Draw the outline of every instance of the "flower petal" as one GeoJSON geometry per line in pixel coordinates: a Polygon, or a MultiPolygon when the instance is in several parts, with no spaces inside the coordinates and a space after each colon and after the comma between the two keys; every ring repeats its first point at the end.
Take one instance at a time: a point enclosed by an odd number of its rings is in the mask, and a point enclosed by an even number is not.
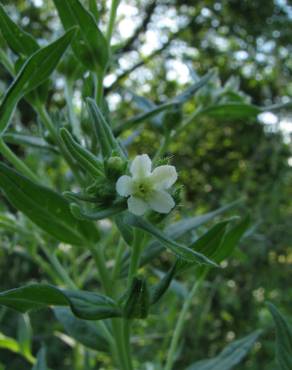
{"type": "Polygon", "coordinates": [[[160,213],[169,213],[171,209],[175,206],[175,203],[173,199],[170,194],[164,191],[154,191],[151,193],[151,197],[149,197],[148,202],[148,203],[153,210],[160,213]]]}
{"type": "Polygon", "coordinates": [[[116,190],[118,193],[120,195],[125,197],[131,195],[133,190],[133,181],[131,177],[129,176],[124,175],[119,178],[116,183],[116,190]]]}
{"type": "Polygon", "coordinates": [[[163,165],[156,168],[155,168],[150,177],[150,179],[155,189],[159,190],[166,189],[170,188],[176,181],[178,176],[176,170],[174,166],[167,165],[163,165]]]}
{"type": "Polygon", "coordinates": [[[142,154],[144,155],[138,155],[133,161],[130,168],[130,171],[134,178],[142,178],[150,175],[151,171],[151,160],[147,154],[142,154]]]}
{"type": "Polygon", "coordinates": [[[144,214],[149,208],[148,204],[141,199],[133,196],[131,196],[128,200],[127,202],[129,211],[134,214],[138,216],[140,216],[144,214]]]}

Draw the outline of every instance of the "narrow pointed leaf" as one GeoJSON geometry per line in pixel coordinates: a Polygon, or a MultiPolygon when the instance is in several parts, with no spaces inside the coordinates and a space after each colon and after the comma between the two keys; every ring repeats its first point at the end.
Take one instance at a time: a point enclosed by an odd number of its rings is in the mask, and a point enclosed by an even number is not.
{"type": "Polygon", "coordinates": [[[0,293],[0,304],[23,313],[33,310],[54,306],[66,306],[70,308],[74,315],[80,318],[88,320],[98,320],[111,317],[118,317],[121,315],[121,311],[117,305],[111,298],[98,294],[85,291],[78,291],[62,290],[50,285],[44,284],[32,284],[26,286],[10,290],[0,293]]]}
{"type": "Polygon", "coordinates": [[[0,187],[12,205],[22,212],[38,226],[58,240],[73,244],[82,245],[89,239],[98,240],[98,234],[97,230],[93,224],[77,220],[71,213],[69,203],[64,197],[48,188],[37,184],[19,174],[14,170],[0,162],[0,187]]]}
{"type": "Polygon", "coordinates": [[[145,231],[153,236],[157,239],[163,244],[164,244],[167,249],[171,250],[174,254],[183,259],[191,262],[195,262],[201,264],[205,264],[217,267],[216,263],[215,263],[202,254],[174,241],[161,231],[155,227],[147,221],[142,218],[133,215],[128,212],[125,217],[125,222],[134,227],[139,228],[145,231]]]}
{"type": "Polygon", "coordinates": [[[233,369],[236,365],[240,363],[243,358],[245,357],[256,341],[261,333],[260,331],[256,331],[241,339],[235,341],[230,344],[218,355],[214,358],[200,361],[196,362],[185,369],[187,370],[229,370],[233,369]]]}
{"type": "Polygon", "coordinates": [[[28,56],[32,54],[40,48],[37,42],[31,35],[26,32],[14,22],[12,20],[5,11],[4,7],[0,3],[0,29],[5,40],[10,48],[16,53],[24,56],[28,56]]]}
{"type": "Polygon", "coordinates": [[[244,234],[247,230],[250,224],[250,218],[251,217],[247,216],[240,222],[229,230],[228,231],[224,236],[221,243],[217,250],[213,253],[212,258],[218,263],[219,263],[230,256],[244,234]]]}
{"type": "MultiPolygon", "coordinates": [[[[188,247],[198,252],[203,253],[207,257],[215,260],[214,256],[219,248],[223,239],[229,220],[218,223],[215,225],[204,234],[191,245],[188,247]]],[[[176,273],[182,272],[192,266],[193,266],[193,263],[181,260],[177,264],[176,269],[176,273]]]]}
{"type": "Polygon", "coordinates": [[[95,324],[86,320],[77,318],[73,315],[70,309],[63,307],[55,307],[53,310],[55,315],[57,319],[61,324],[66,332],[73,338],[88,348],[99,351],[108,352],[109,350],[109,345],[106,339],[102,334],[95,324]]]}
{"type": "Polygon", "coordinates": [[[5,94],[0,107],[0,133],[4,132],[8,126],[14,110],[19,100],[25,95],[40,85],[51,75],[76,33],[76,29],[71,29],[61,37],[44,48],[38,50],[29,57],[23,65],[12,83],[9,87],[5,94]]]}
{"type": "Polygon", "coordinates": [[[102,162],[97,159],[93,154],[84,148],[74,140],[70,133],[63,127],[60,131],[61,137],[66,147],[72,156],[80,166],[94,178],[101,177],[99,176],[104,176],[104,170],[102,162]]]}
{"type": "Polygon", "coordinates": [[[268,302],[268,306],[274,320],[276,328],[276,359],[279,365],[280,370],[292,370],[292,326],[277,309],[273,304],[269,303],[268,302]]]}
{"type": "Polygon", "coordinates": [[[112,151],[116,151],[123,158],[125,158],[125,155],[121,148],[119,143],[114,136],[110,126],[106,121],[102,113],[94,100],[90,98],[86,98],[88,108],[95,132],[98,141],[100,145],[102,154],[104,158],[111,157],[112,151]]]}
{"type": "Polygon", "coordinates": [[[218,119],[230,120],[237,119],[242,119],[246,118],[255,117],[262,112],[259,107],[253,105],[240,103],[230,103],[228,104],[214,105],[203,110],[199,113],[201,116],[204,115],[218,119]]]}
{"type": "Polygon", "coordinates": [[[73,50],[78,59],[88,68],[93,71],[100,70],[105,70],[109,59],[109,49],[105,38],[99,29],[95,19],[89,11],[83,6],[79,0],[53,0],[64,28],[67,29],[73,26],[79,26],[79,30],[76,38],[72,44],[73,50]]]}
{"type": "Polygon", "coordinates": [[[90,210],[82,209],[78,204],[72,203],[70,206],[71,211],[75,218],[81,220],[99,220],[113,216],[125,210],[125,206],[121,205],[117,205],[116,207],[111,207],[104,209],[94,210],[90,210]]]}
{"type": "Polygon", "coordinates": [[[175,274],[176,270],[176,262],[168,271],[164,276],[159,282],[158,284],[151,289],[151,296],[150,300],[151,304],[156,304],[165,293],[169,287],[175,274]]]}
{"type": "Polygon", "coordinates": [[[213,70],[205,75],[193,84],[187,89],[180,94],[176,96],[176,97],[172,99],[173,102],[183,104],[189,100],[193,95],[205,85],[208,83],[215,74],[215,73],[213,70]]]}

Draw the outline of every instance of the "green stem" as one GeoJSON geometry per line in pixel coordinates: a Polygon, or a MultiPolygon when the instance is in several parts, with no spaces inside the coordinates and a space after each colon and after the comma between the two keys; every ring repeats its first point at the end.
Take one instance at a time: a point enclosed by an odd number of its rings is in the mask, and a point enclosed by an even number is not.
{"type": "MultiPolygon", "coordinates": [[[[101,249],[101,246],[96,247],[92,245],[89,247],[96,264],[103,287],[107,295],[113,297],[114,291],[109,272],[106,267],[106,263],[103,252],[101,249]]],[[[121,370],[130,370],[127,365],[127,361],[125,356],[125,352],[123,342],[122,329],[121,324],[121,320],[113,317],[112,322],[112,329],[116,344],[116,350],[117,351],[113,350],[113,356],[117,355],[119,363],[121,370]]]]}
{"type": "Polygon", "coordinates": [[[178,343],[182,332],[185,321],[186,316],[191,305],[193,298],[205,277],[207,273],[207,269],[204,269],[191,290],[188,295],[184,303],[179,315],[174,331],[171,341],[165,366],[164,370],[172,370],[175,359],[175,354],[177,350],[178,343]]]}
{"type": "MultiPolygon", "coordinates": [[[[131,258],[128,275],[128,289],[130,289],[133,279],[137,273],[139,267],[141,252],[142,251],[144,234],[140,230],[134,229],[134,237],[132,249],[131,258]]],[[[125,319],[123,321],[123,334],[125,350],[128,365],[131,370],[133,369],[131,354],[130,342],[130,338],[131,320],[125,319]]]]}
{"type": "Polygon", "coordinates": [[[117,279],[118,279],[120,272],[122,257],[123,255],[124,243],[122,238],[120,238],[118,246],[115,257],[115,262],[114,267],[112,273],[112,281],[114,281],[117,279]]]}
{"type": "Polygon", "coordinates": [[[0,136],[0,151],[3,156],[22,174],[27,177],[34,182],[39,182],[39,180],[37,176],[29,169],[30,168],[14,154],[6,144],[0,136]]]}
{"type": "Polygon", "coordinates": [[[111,39],[113,32],[116,18],[117,10],[120,0],[112,0],[111,5],[110,13],[110,17],[106,34],[106,38],[108,42],[109,47],[110,45],[111,39]]]}

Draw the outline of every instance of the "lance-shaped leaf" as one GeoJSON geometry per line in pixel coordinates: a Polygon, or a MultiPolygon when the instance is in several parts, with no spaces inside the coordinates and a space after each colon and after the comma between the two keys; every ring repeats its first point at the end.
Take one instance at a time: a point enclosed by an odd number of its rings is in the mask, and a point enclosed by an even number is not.
{"type": "Polygon", "coordinates": [[[172,99],[173,102],[183,104],[187,102],[195,93],[208,83],[211,79],[211,78],[215,76],[215,71],[210,71],[184,91],[172,99]]]}
{"type": "Polygon", "coordinates": [[[212,258],[218,263],[219,263],[230,256],[237,245],[247,230],[250,224],[250,217],[248,216],[244,218],[244,219],[229,230],[227,232],[222,240],[222,241],[216,251],[212,254],[212,258]]]}
{"type": "Polygon", "coordinates": [[[126,298],[125,302],[123,306],[123,316],[128,319],[139,318],[146,318],[148,314],[150,303],[150,299],[148,287],[146,279],[143,277],[135,277],[133,280],[126,298]]]}
{"type": "Polygon", "coordinates": [[[59,153],[56,147],[53,146],[48,144],[42,137],[39,137],[17,133],[4,133],[3,138],[6,143],[13,144],[22,145],[50,151],[54,152],[55,153],[59,153]]]}
{"type": "Polygon", "coordinates": [[[201,264],[206,264],[214,267],[218,267],[217,264],[202,254],[191,249],[183,245],[178,243],[171,239],[165,234],[150,223],[142,218],[133,215],[127,212],[124,218],[125,222],[134,227],[139,228],[145,231],[153,236],[157,239],[163,244],[164,244],[167,249],[171,250],[174,254],[183,259],[191,262],[195,262],[201,264]]]}
{"type": "Polygon", "coordinates": [[[0,349],[5,349],[17,354],[24,356],[25,359],[31,363],[34,363],[35,359],[32,355],[27,356],[29,355],[27,353],[23,353],[21,346],[18,342],[18,341],[13,338],[9,337],[5,335],[0,332],[0,349]]]}
{"type": "Polygon", "coordinates": [[[25,56],[29,56],[39,49],[39,46],[37,42],[34,38],[15,23],[11,19],[5,11],[4,7],[0,3],[0,29],[5,40],[10,48],[17,54],[25,56]]]}
{"type": "Polygon", "coordinates": [[[162,125],[164,121],[162,112],[163,113],[172,109],[176,110],[178,105],[180,106],[184,104],[201,88],[214,76],[215,72],[211,71],[197,81],[187,89],[169,101],[166,102],[157,106],[151,102],[145,99],[133,94],[134,99],[145,111],[138,115],[131,118],[125,122],[115,127],[114,132],[117,136],[123,131],[131,128],[138,125],[143,122],[147,120],[151,120],[154,126],[158,127],[162,125]]]}
{"type": "Polygon", "coordinates": [[[75,317],[72,313],[70,309],[63,307],[55,307],[53,310],[55,315],[57,319],[62,325],[67,333],[73,338],[85,346],[91,349],[105,352],[109,352],[109,345],[105,337],[102,333],[98,328],[95,323],[90,322],[87,320],[80,319],[75,317]]]}
{"type": "Polygon", "coordinates": [[[33,370],[48,370],[46,360],[46,352],[45,348],[41,348],[38,353],[37,355],[37,359],[35,364],[32,369],[33,370]]]}
{"type": "Polygon", "coordinates": [[[75,28],[68,31],[61,37],[44,48],[38,50],[29,57],[23,65],[12,83],[9,87],[5,94],[0,107],[0,133],[4,132],[8,125],[16,105],[21,98],[44,82],[49,77],[56,67],[62,56],[75,35],[77,29],[75,28]]]}
{"type": "Polygon", "coordinates": [[[7,198],[13,206],[22,212],[39,227],[57,239],[64,242],[80,245],[84,245],[86,240],[97,240],[99,237],[97,230],[93,224],[86,222],[77,220],[71,213],[69,203],[64,197],[48,188],[37,184],[19,174],[14,170],[0,162],[0,187],[4,192],[7,198]]]}
{"type": "Polygon", "coordinates": [[[64,127],[60,131],[61,137],[67,149],[71,155],[82,168],[94,178],[101,177],[99,176],[104,176],[104,170],[102,162],[97,159],[93,154],[76,142],[68,131],[64,127]]]}
{"type": "MultiPolygon", "coordinates": [[[[216,217],[236,206],[242,201],[238,200],[217,209],[211,212],[198,216],[186,218],[182,220],[176,222],[166,227],[164,231],[167,236],[172,239],[176,240],[189,232],[198,228],[208,222],[212,220],[216,217]]],[[[162,252],[165,250],[165,246],[158,240],[154,240],[147,245],[142,253],[140,265],[142,266],[148,263],[155,258],[162,252]]],[[[129,257],[130,253],[125,253],[123,260],[123,264],[122,273],[124,274],[126,270],[129,257]]]]}
{"type": "Polygon", "coordinates": [[[223,104],[211,106],[207,108],[200,111],[199,114],[200,116],[205,115],[212,117],[216,119],[225,119],[223,120],[231,119],[229,120],[238,119],[242,119],[246,118],[255,117],[262,112],[260,108],[256,106],[250,104],[236,103],[230,103],[228,104],[223,104]]]}
{"type": "MultiPolygon", "coordinates": [[[[207,257],[215,260],[214,255],[220,247],[220,245],[223,239],[229,220],[226,220],[215,225],[204,234],[191,245],[188,247],[198,252],[203,253],[207,257]]],[[[186,261],[180,260],[176,265],[175,271],[177,273],[181,272],[190,267],[194,264],[186,261]]]]}
{"type": "Polygon", "coordinates": [[[175,263],[164,276],[159,282],[158,284],[154,286],[151,290],[150,299],[151,304],[153,304],[157,303],[167,290],[168,289],[176,271],[176,267],[177,263],[175,263]]]}
{"type": "Polygon", "coordinates": [[[99,29],[95,20],[91,13],[86,10],[79,0],[53,0],[64,28],[67,29],[76,25],[80,27],[76,38],[72,44],[73,50],[78,59],[89,69],[93,71],[99,70],[104,71],[107,66],[109,58],[109,50],[107,42],[105,38],[99,29]]]}
{"type": "Polygon", "coordinates": [[[267,303],[274,320],[276,328],[276,359],[279,365],[279,370],[288,370],[292,369],[292,326],[283,316],[272,303],[267,303]]]}
{"type": "Polygon", "coordinates": [[[123,204],[117,204],[116,206],[105,208],[106,209],[88,210],[83,208],[79,205],[75,203],[71,203],[70,206],[71,211],[75,218],[79,219],[80,220],[99,220],[113,216],[125,210],[125,205],[123,204]]]}
{"type": "Polygon", "coordinates": [[[70,308],[74,315],[80,318],[88,320],[98,320],[113,317],[117,317],[121,316],[121,311],[117,304],[111,298],[95,293],[84,291],[78,291],[62,290],[50,285],[44,284],[33,284],[30,285],[10,290],[0,293],[0,304],[23,313],[29,311],[54,306],[66,306],[70,308]]]}
{"type": "Polygon", "coordinates": [[[256,331],[241,339],[235,341],[228,345],[220,354],[213,358],[199,361],[189,366],[186,370],[229,370],[233,369],[236,365],[240,363],[250,350],[251,349],[261,333],[260,331],[256,331]]]}
{"type": "Polygon", "coordinates": [[[114,136],[110,126],[105,119],[102,113],[94,100],[90,98],[86,98],[88,108],[93,125],[94,131],[101,148],[101,151],[104,158],[110,157],[113,151],[117,153],[123,158],[125,158],[125,154],[121,148],[119,143],[114,136]]]}

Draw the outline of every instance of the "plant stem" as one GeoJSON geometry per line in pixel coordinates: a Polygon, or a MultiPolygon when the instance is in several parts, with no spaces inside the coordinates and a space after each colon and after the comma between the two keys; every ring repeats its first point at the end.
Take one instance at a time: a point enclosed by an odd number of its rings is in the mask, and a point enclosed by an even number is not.
{"type": "Polygon", "coordinates": [[[116,18],[117,10],[120,0],[112,0],[111,5],[110,13],[110,17],[106,34],[106,38],[108,42],[109,47],[110,45],[111,39],[113,32],[116,18]]]}
{"type": "MultiPolygon", "coordinates": [[[[133,279],[138,271],[143,243],[144,234],[140,230],[134,229],[134,237],[132,249],[131,258],[129,269],[128,278],[128,284],[127,282],[128,289],[130,289],[133,279]]],[[[129,369],[133,369],[132,361],[131,357],[130,340],[130,336],[131,320],[125,319],[123,321],[123,334],[125,350],[126,350],[127,361],[129,369]]]]}
{"type": "Polygon", "coordinates": [[[175,354],[177,350],[178,342],[182,332],[186,316],[192,302],[193,298],[205,277],[208,269],[204,269],[191,290],[188,295],[184,303],[179,315],[174,331],[171,341],[166,362],[166,364],[164,370],[171,370],[173,366],[175,359],[175,354]]]}
{"type": "MultiPolygon", "coordinates": [[[[100,277],[103,287],[107,295],[113,297],[114,293],[114,290],[110,276],[108,269],[107,271],[106,262],[100,245],[97,249],[94,245],[89,246],[89,247],[96,264],[100,277]]],[[[127,364],[127,360],[125,356],[125,350],[123,342],[122,328],[121,323],[121,319],[114,318],[111,320],[112,324],[112,329],[116,344],[116,351],[113,351],[113,355],[117,355],[119,364],[121,370],[130,370],[127,364]]]]}
{"type": "Polygon", "coordinates": [[[0,136],[0,151],[3,156],[22,174],[27,177],[34,182],[39,182],[39,180],[35,174],[30,170],[28,166],[15,155],[6,144],[0,136]]]}
{"type": "Polygon", "coordinates": [[[123,252],[124,243],[122,238],[120,238],[116,253],[115,258],[115,262],[114,267],[112,273],[112,281],[114,281],[118,278],[120,273],[121,263],[123,252]]]}

